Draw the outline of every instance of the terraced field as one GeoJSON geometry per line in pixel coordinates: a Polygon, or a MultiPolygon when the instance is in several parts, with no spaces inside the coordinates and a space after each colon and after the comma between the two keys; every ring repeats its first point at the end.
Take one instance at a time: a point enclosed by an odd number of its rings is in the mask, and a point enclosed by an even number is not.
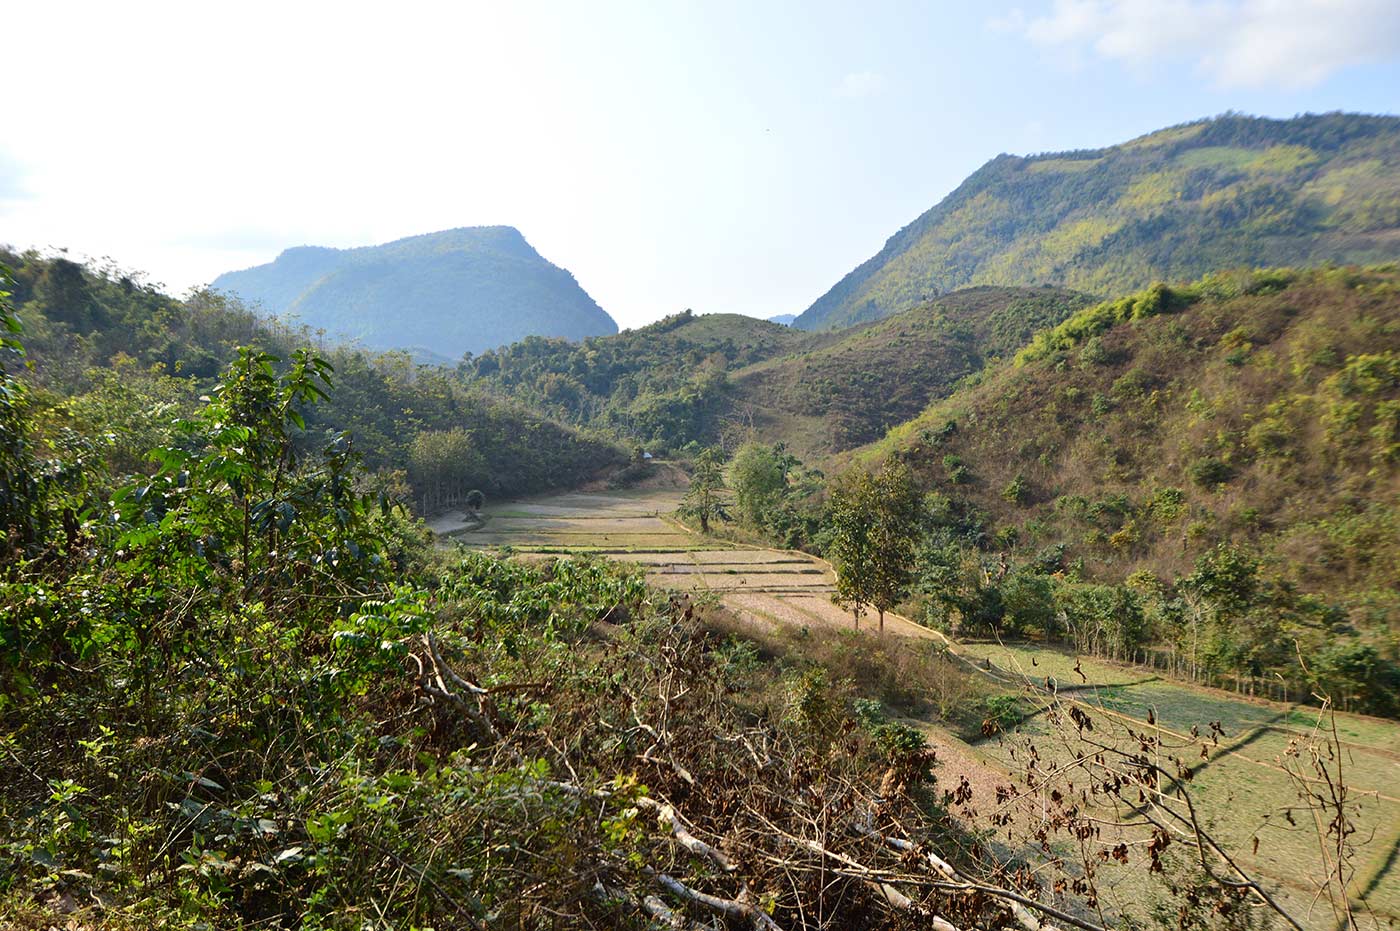
{"type": "MultiPolygon", "coordinates": [[[[1313,880],[1300,865],[1318,862],[1316,833],[1310,824],[1289,825],[1280,812],[1297,802],[1296,792],[1281,762],[1293,741],[1306,737],[1319,724],[1315,709],[1256,701],[1160,678],[1154,673],[1029,645],[957,643],[951,649],[988,676],[1008,685],[1052,686],[1094,712],[1141,729],[1150,715],[1159,728],[1188,738],[1193,727],[1205,734],[1218,721],[1224,734],[1199,767],[1193,787],[1207,810],[1217,813],[1216,832],[1245,866],[1271,882],[1309,928],[1332,929],[1331,909],[1312,901],[1313,880]]],[[[701,539],[670,518],[683,494],[674,489],[565,494],[487,507],[481,523],[449,516],[434,523],[434,529],[467,545],[529,553],[587,552],[642,565],[650,582],[663,589],[713,592],[729,610],[757,626],[851,628],[852,617],[831,602],[834,580],[829,564],[808,555],[701,539]]],[[[1357,857],[1352,897],[1384,922],[1400,923],[1400,725],[1375,719],[1337,715],[1346,775],[1360,808],[1355,812],[1357,857]]],[[[1072,746],[1056,746],[1050,729],[1038,715],[1009,734],[968,745],[936,728],[926,728],[941,758],[971,775],[977,808],[987,813],[996,784],[1010,784],[1025,757],[1017,753],[1032,741],[1047,761],[1076,753],[1072,746]]],[[[1127,910],[1140,909],[1146,902],[1141,867],[1102,862],[1096,869],[1106,905],[1127,910]]],[[[901,617],[887,616],[885,630],[904,637],[944,638],[901,617]]],[[[1033,849],[1022,840],[1011,840],[1006,853],[1017,856],[1033,849]]]]}
{"type": "MultiPolygon", "coordinates": [[[[852,616],[832,603],[834,577],[828,564],[807,554],[780,551],[700,539],[669,517],[681,503],[682,491],[626,490],[591,493],[570,493],[490,506],[483,510],[484,523],[479,526],[449,515],[434,522],[434,530],[470,546],[496,549],[508,547],[520,553],[585,552],[642,565],[650,582],[663,589],[714,592],[725,606],[754,623],[765,625],[852,627],[852,616]]],[[[929,632],[900,618],[887,617],[886,630],[906,636],[932,636],[929,632]]]]}
{"type": "MultiPolygon", "coordinates": [[[[1159,678],[1150,672],[1067,655],[1031,645],[957,644],[958,653],[991,661],[996,670],[1018,670],[1038,685],[1050,679],[1100,723],[1095,735],[1100,738],[1117,724],[1157,732],[1187,744],[1193,728],[1205,735],[1214,721],[1223,729],[1217,746],[1210,741],[1204,758],[1193,760],[1192,792],[1203,810],[1212,813],[1210,829],[1249,871],[1271,883],[1279,899],[1307,919],[1306,928],[1331,929],[1332,911],[1315,897],[1319,851],[1316,826],[1299,802],[1298,791],[1285,766],[1312,778],[1311,767],[1297,765],[1299,747],[1304,761],[1310,737],[1329,726],[1317,709],[1251,700],[1223,692],[1159,678]]],[[[1362,911],[1371,910],[1383,924],[1400,922],[1400,754],[1394,749],[1400,726],[1382,720],[1338,713],[1336,720],[1343,775],[1350,790],[1356,873],[1349,887],[1354,902],[1362,911]]],[[[980,742],[972,748],[984,758],[1013,772],[1024,760],[1026,747],[1034,745],[1047,766],[1063,763],[1083,750],[1036,714],[1006,736],[980,742]]],[[[1106,890],[1117,887],[1117,897],[1130,903],[1140,892],[1134,872],[1105,863],[1099,875],[1106,890]]]]}

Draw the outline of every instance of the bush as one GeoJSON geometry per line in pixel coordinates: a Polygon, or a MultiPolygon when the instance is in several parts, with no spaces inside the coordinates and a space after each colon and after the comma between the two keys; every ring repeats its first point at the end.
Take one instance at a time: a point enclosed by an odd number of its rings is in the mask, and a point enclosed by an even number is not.
{"type": "Polygon", "coordinates": [[[1234,470],[1226,463],[1216,457],[1207,456],[1196,459],[1188,466],[1188,475],[1196,485],[1208,489],[1212,489],[1222,484],[1229,482],[1234,475],[1234,470]]]}

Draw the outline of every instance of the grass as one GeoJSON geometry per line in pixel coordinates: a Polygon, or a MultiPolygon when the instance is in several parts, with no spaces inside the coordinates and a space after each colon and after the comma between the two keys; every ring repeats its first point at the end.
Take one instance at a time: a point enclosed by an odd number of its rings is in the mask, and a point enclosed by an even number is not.
{"type": "MultiPolygon", "coordinates": [[[[1207,735],[1211,722],[1220,722],[1226,736],[1220,744],[1238,754],[1219,753],[1201,768],[1192,786],[1204,810],[1216,814],[1218,836],[1249,866],[1284,888],[1283,897],[1299,914],[1307,914],[1309,890],[1296,876],[1297,864],[1317,862],[1316,832],[1301,820],[1295,830],[1278,813],[1297,802],[1294,784],[1276,764],[1296,732],[1311,733],[1317,722],[1317,711],[1259,702],[1163,679],[1153,673],[1029,644],[959,643],[957,651],[972,662],[988,659],[1002,670],[1038,678],[1054,677],[1076,700],[1143,721],[1150,709],[1163,728],[1185,734],[1194,726],[1207,735]],[[1251,849],[1256,833],[1261,841],[1257,856],[1251,849]]],[[[1072,760],[1075,749],[1056,739],[1042,716],[1030,717],[1007,739],[977,740],[987,698],[1007,691],[951,661],[924,642],[890,637],[880,644],[812,617],[810,625],[794,626],[793,615],[807,616],[798,601],[783,599],[790,616],[781,618],[758,607],[746,609],[749,619],[722,608],[708,624],[717,636],[738,636],[755,643],[765,653],[793,665],[820,664],[851,694],[877,698],[893,711],[940,722],[969,741],[968,754],[1013,774],[1026,757],[1012,747],[1033,741],[1046,768],[1072,760]]],[[[669,581],[748,579],[752,588],[763,580],[814,578],[815,570],[794,565],[795,557],[738,549],[683,533],[591,534],[571,530],[569,522],[533,512],[519,516],[547,522],[532,534],[498,534],[516,540],[533,535],[545,542],[515,546],[522,552],[676,557],[683,571],[656,574],[669,581]]],[[[1388,754],[1400,752],[1400,724],[1339,713],[1336,726],[1343,740],[1379,749],[1354,748],[1344,766],[1361,802],[1357,890],[1382,917],[1400,916],[1400,873],[1392,856],[1400,833],[1400,804],[1363,796],[1365,792],[1384,792],[1400,773],[1400,764],[1388,754]]],[[[1154,888],[1137,861],[1126,867],[1110,862],[1096,867],[1106,905],[1141,915],[1154,888]]],[[[1004,848],[1007,854],[1030,856],[1029,821],[1021,825],[1024,836],[1004,848]]],[[[1070,857],[1074,851],[1056,842],[1056,852],[1070,857]]],[[[490,538],[490,532],[464,535],[468,538],[490,538]]]]}
{"type": "Polygon", "coordinates": [[[1124,689],[1119,704],[1113,709],[1142,720],[1146,719],[1149,709],[1160,725],[1178,733],[1188,733],[1194,726],[1203,734],[1208,733],[1211,724],[1219,722],[1226,738],[1238,738],[1254,728],[1280,720],[1284,713],[1282,707],[1233,698],[1224,693],[1218,693],[1179,683],[1157,680],[1124,689]]]}
{"type": "MultiPolygon", "coordinates": [[[[1346,748],[1341,762],[1344,779],[1351,788],[1364,792],[1373,792],[1400,799],[1400,762],[1389,756],[1359,748],[1346,748]]],[[[1298,740],[1295,734],[1271,728],[1265,728],[1249,736],[1248,743],[1237,748],[1236,752],[1250,759],[1276,765],[1283,760],[1291,744],[1298,740]]]]}
{"type": "Polygon", "coordinates": [[[956,651],[971,658],[988,659],[1001,669],[1039,680],[1052,676],[1063,686],[1128,684],[1150,678],[1152,674],[1034,645],[960,642],[956,651]],[[1087,683],[1075,669],[1076,663],[1087,679],[1087,683]]]}
{"type": "MultiPolygon", "coordinates": [[[[1325,903],[1313,904],[1314,888],[1299,866],[1320,862],[1316,827],[1302,809],[1295,784],[1281,765],[1291,742],[1318,730],[1319,710],[1278,705],[1162,679],[1127,668],[1080,658],[1078,665],[1096,688],[1076,690],[1067,697],[1145,722],[1149,708],[1162,728],[1186,735],[1194,726],[1205,736],[1212,722],[1219,722],[1225,734],[1220,751],[1200,767],[1190,786],[1201,810],[1212,820],[1210,830],[1244,865],[1278,887],[1281,900],[1297,914],[1307,916],[1305,927],[1331,928],[1332,916],[1325,903]],[[1292,807],[1297,825],[1290,825],[1282,812],[1292,807]],[[1255,836],[1260,840],[1257,854],[1252,847],[1255,836]]],[[[1335,717],[1338,736],[1346,743],[1342,774],[1353,791],[1356,854],[1352,894],[1385,921],[1400,919],[1400,803],[1380,796],[1400,797],[1400,723],[1339,712],[1335,717]]],[[[1035,745],[1043,771],[1073,760],[1077,748],[1056,736],[1042,714],[1025,720],[1009,735],[974,743],[975,749],[1013,773],[1024,767],[1027,746],[1035,745]]],[[[959,644],[958,651],[969,658],[989,658],[1001,668],[1054,676],[1063,681],[1080,682],[1072,655],[1031,644],[979,644],[959,644]]],[[[1139,907],[1151,888],[1130,870],[1104,864],[1098,881],[1118,891],[1104,900],[1130,910],[1139,907]]],[[[1114,730],[1100,723],[1096,736],[1114,730]]],[[[1304,758],[1300,772],[1311,777],[1304,758]]]]}
{"type": "MultiPolygon", "coordinates": [[[[1297,791],[1287,774],[1273,765],[1262,765],[1256,758],[1276,759],[1287,744],[1287,735],[1266,728],[1237,755],[1222,753],[1199,767],[1190,789],[1212,835],[1245,866],[1281,889],[1281,898],[1298,915],[1307,916],[1314,888],[1299,865],[1319,862],[1317,832],[1299,802],[1297,791]],[[1282,813],[1291,807],[1296,825],[1290,825],[1282,813]],[[1252,847],[1255,836],[1260,840],[1257,854],[1252,847]]],[[[1355,897],[1366,891],[1365,901],[1385,920],[1400,917],[1400,879],[1394,860],[1395,845],[1400,836],[1400,804],[1358,794],[1359,810],[1354,813],[1357,847],[1355,897]]],[[[1072,738],[1060,739],[1042,715],[1024,721],[1010,734],[976,743],[974,748],[1012,773],[1024,768],[1028,746],[1035,746],[1043,774],[1074,759],[1080,750],[1072,738]]],[[[1099,880],[1110,887],[1119,884],[1120,906],[1129,907],[1149,891],[1141,876],[1105,864],[1099,880]]],[[[1358,790],[1372,787],[1385,778],[1385,764],[1396,765],[1375,755],[1356,754],[1349,766],[1349,778],[1358,790]]],[[[1121,711],[1136,686],[1101,688],[1100,694],[1113,699],[1104,703],[1121,711]]],[[[1331,928],[1331,912],[1322,904],[1304,923],[1306,927],[1331,928]]],[[[1100,725],[1093,733],[1101,738],[1112,730],[1100,725]]]]}

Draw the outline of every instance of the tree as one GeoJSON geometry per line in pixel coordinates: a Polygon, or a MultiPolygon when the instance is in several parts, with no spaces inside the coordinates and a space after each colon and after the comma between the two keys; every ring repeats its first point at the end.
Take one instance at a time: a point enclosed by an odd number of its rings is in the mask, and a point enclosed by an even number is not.
{"type": "Polygon", "coordinates": [[[722,453],[716,448],[712,447],[705,450],[697,457],[690,487],[679,509],[682,515],[692,517],[699,521],[701,532],[708,535],[712,521],[729,519],[724,494],[726,490],[722,465],[722,453]]]}
{"type": "Polygon", "coordinates": [[[834,601],[852,611],[855,627],[859,629],[860,617],[872,601],[875,584],[874,561],[874,481],[867,472],[856,471],[842,476],[831,488],[830,517],[831,539],[827,553],[836,568],[836,589],[834,601]]]}
{"type": "Polygon", "coordinates": [[[883,632],[884,615],[902,601],[911,581],[914,550],[919,534],[920,499],[906,464],[888,459],[873,483],[875,491],[873,536],[874,548],[874,584],[871,591],[871,602],[878,614],[880,631],[883,632]]]}
{"type": "Polygon", "coordinates": [[[888,460],[877,475],[859,470],[846,475],[833,487],[830,522],[833,537],[828,551],[837,569],[837,602],[852,610],[856,628],[867,606],[877,611],[882,632],[885,613],[899,603],[909,583],[918,528],[919,500],[906,465],[888,460]]]}
{"type": "Polygon", "coordinates": [[[754,442],[748,442],[739,447],[728,468],[729,483],[734,493],[736,506],[740,519],[749,526],[760,528],[766,525],[773,509],[782,501],[788,491],[789,473],[798,461],[780,444],[770,446],[754,442]]]}
{"type": "Polygon", "coordinates": [[[1197,592],[1213,606],[1221,619],[1237,618],[1245,614],[1255,602],[1259,593],[1258,562],[1235,547],[1224,543],[1203,554],[1197,560],[1194,573],[1182,580],[1185,586],[1197,592]]]}
{"type": "Polygon", "coordinates": [[[487,464],[473,436],[465,430],[456,428],[447,430],[428,430],[418,433],[408,447],[408,474],[424,513],[460,502],[489,475],[487,464]]]}
{"type": "Polygon", "coordinates": [[[22,328],[9,303],[9,292],[5,286],[11,281],[8,269],[0,265],[0,533],[0,554],[7,554],[13,549],[23,551],[31,548],[41,535],[45,512],[29,435],[25,386],[8,371],[4,364],[8,358],[21,359],[25,351],[18,337],[22,328]]]}

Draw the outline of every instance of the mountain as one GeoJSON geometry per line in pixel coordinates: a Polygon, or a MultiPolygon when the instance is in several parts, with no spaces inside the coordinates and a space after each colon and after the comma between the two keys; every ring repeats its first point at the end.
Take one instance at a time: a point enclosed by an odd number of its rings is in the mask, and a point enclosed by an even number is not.
{"type": "Polygon", "coordinates": [[[975,374],[994,361],[1014,355],[1038,330],[1055,325],[1093,301],[1085,295],[1054,288],[987,287],[967,288],[881,320],[826,335],[793,351],[752,365],[731,374],[730,406],[770,440],[782,440],[802,458],[817,459],[876,440],[891,428],[919,414],[932,401],[947,395],[962,378],[975,374]]]}
{"type": "Polygon", "coordinates": [[[441,361],[498,347],[531,336],[553,336],[574,340],[618,331],[615,323],[578,284],[571,274],[543,259],[515,228],[499,226],[461,228],[411,237],[382,245],[348,249],[305,246],[287,249],[272,263],[219,276],[210,287],[232,294],[275,315],[294,315],[298,322],[336,337],[358,340],[370,349],[408,349],[421,358],[441,361]]]}
{"type": "Polygon", "coordinates": [[[796,319],[796,327],[815,330],[848,326],[910,308],[936,295],[975,284],[1029,285],[1050,283],[1103,295],[1133,291],[1157,280],[1186,281],[1225,267],[1381,262],[1400,256],[1400,118],[1333,113],[1278,120],[1230,115],[1169,128],[1109,148],[1021,157],[1000,155],[975,172],[944,200],[891,237],[879,253],[853,270],[796,319]]]}
{"type": "MultiPolygon", "coordinates": [[[[1389,651],[1400,601],[1400,270],[1394,266],[1222,273],[1181,288],[1164,286],[1087,308],[1037,336],[1016,356],[954,392],[856,457],[876,459],[891,453],[908,462],[927,489],[942,495],[951,514],[976,515],[965,535],[1021,564],[1055,552],[1054,564],[1093,581],[1120,582],[1139,572],[1167,581],[1184,576],[1221,542],[1255,555],[1262,577],[1313,600],[1276,613],[1283,626],[1315,638],[1352,626],[1381,633],[1389,651]]],[[[1278,647],[1291,654],[1293,642],[1285,636],[1278,647]]]]}
{"type": "Polygon", "coordinates": [[[958,381],[998,358],[1009,358],[1039,330],[1053,326],[1092,301],[1086,296],[1056,288],[979,287],[951,294],[889,318],[843,331],[812,333],[742,315],[682,313],[639,329],[573,344],[560,340],[529,339],[464,362],[463,373],[492,390],[535,405],[562,419],[607,429],[658,449],[679,449],[690,443],[733,442],[755,433],[783,443],[803,458],[817,459],[870,442],[951,391],[958,381]]]}
{"type": "MultiPolygon", "coordinates": [[[[147,469],[149,448],[170,440],[173,424],[201,394],[209,393],[244,344],[288,360],[296,349],[313,343],[312,334],[258,318],[252,311],[218,294],[200,291],[182,300],[109,270],[0,247],[0,264],[14,273],[8,289],[22,317],[30,376],[48,392],[65,400],[65,431],[119,441],[110,449],[120,468],[147,469]]],[[[490,496],[531,494],[553,488],[577,486],[626,463],[625,452],[604,437],[583,434],[510,400],[467,390],[454,370],[437,366],[412,366],[402,353],[373,354],[358,348],[331,344],[316,351],[334,366],[332,398],[301,410],[305,430],[297,438],[316,448],[328,434],[347,433],[367,468],[378,471],[406,470],[407,492],[422,502],[430,492],[481,490],[490,496]]]]}
{"type": "Polygon", "coordinates": [[[796,321],[798,315],[792,314],[781,314],[767,318],[769,322],[790,326],[796,321]]]}

